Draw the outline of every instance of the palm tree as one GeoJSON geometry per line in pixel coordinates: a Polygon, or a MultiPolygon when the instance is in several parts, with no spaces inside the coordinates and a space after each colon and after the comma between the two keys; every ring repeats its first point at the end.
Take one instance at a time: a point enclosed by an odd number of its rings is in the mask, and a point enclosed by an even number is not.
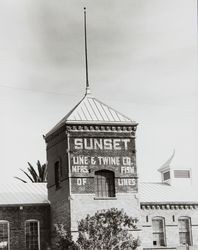
{"type": "MultiPolygon", "coordinates": [[[[47,180],[47,166],[46,164],[42,164],[42,166],[39,160],[37,162],[37,172],[35,169],[31,164],[31,163],[28,162],[29,168],[28,166],[27,171],[24,171],[23,169],[19,169],[29,178],[30,181],[34,183],[37,182],[46,182],[47,180]]],[[[19,177],[13,177],[25,183],[27,183],[27,181],[19,177]]]]}

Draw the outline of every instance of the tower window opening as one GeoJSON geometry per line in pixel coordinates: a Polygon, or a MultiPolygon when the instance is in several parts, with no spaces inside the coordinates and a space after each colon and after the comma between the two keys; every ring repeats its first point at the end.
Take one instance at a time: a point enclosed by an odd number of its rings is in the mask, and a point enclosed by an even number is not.
{"type": "Polygon", "coordinates": [[[105,170],[95,171],[95,188],[96,196],[99,197],[115,197],[115,179],[114,172],[112,171],[105,170]]]}

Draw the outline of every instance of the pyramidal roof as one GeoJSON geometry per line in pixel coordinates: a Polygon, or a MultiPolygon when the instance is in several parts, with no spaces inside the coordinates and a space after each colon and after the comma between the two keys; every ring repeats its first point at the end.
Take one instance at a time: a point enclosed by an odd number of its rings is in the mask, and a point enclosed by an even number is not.
{"type": "Polygon", "coordinates": [[[47,135],[47,136],[51,134],[61,127],[65,124],[118,124],[122,125],[124,124],[137,125],[137,123],[126,116],[107,105],[95,98],[91,95],[90,91],[86,91],[86,93],[82,100],[53,128],[47,135]]]}

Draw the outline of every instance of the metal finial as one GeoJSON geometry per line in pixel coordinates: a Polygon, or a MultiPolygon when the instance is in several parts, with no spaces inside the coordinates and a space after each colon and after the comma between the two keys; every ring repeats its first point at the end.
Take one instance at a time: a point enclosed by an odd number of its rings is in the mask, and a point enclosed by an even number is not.
{"type": "Polygon", "coordinates": [[[87,48],[87,40],[86,25],[86,7],[84,7],[84,28],[85,44],[85,56],[86,72],[86,94],[90,94],[89,82],[88,77],[88,63],[87,48]]]}

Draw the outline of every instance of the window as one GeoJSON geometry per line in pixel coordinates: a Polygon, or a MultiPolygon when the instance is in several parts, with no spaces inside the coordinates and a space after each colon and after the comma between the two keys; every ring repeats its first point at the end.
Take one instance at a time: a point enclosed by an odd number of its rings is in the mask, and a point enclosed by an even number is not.
{"type": "Polygon", "coordinates": [[[174,177],[177,178],[190,178],[190,170],[174,170],[174,177]]]}
{"type": "Polygon", "coordinates": [[[9,222],[7,221],[0,221],[0,249],[5,250],[11,249],[10,248],[9,243],[10,245],[9,232],[9,222]]]}
{"type": "Polygon", "coordinates": [[[106,170],[95,171],[95,184],[96,196],[99,197],[115,197],[115,189],[114,176],[114,172],[106,170]]]}
{"type": "Polygon", "coordinates": [[[26,246],[26,250],[39,250],[40,248],[40,236],[39,221],[35,220],[29,220],[25,222],[25,234],[26,246]]]}
{"type": "Polygon", "coordinates": [[[55,184],[56,188],[59,188],[60,186],[60,173],[61,175],[60,170],[60,161],[56,161],[58,162],[55,162],[54,168],[55,174],[55,184]]]}
{"type": "Polygon", "coordinates": [[[170,171],[166,171],[168,172],[163,173],[163,180],[165,181],[170,179],[170,171]]]}
{"type": "Polygon", "coordinates": [[[153,236],[153,245],[156,246],[163,246],[167,245],[165,243],[165,227],[164,218],[160,217],[156,217],[152,219],[153,236]]]}
{"type": "Polygon", "coordinates": [[[191,222],[190,218],[186,217],[180,217],[178,221],[179,230],[179,234],[180,244],[183,245],[188,245],[186,244],[190,245],[192,244],[191,235],[191,222]]]}

